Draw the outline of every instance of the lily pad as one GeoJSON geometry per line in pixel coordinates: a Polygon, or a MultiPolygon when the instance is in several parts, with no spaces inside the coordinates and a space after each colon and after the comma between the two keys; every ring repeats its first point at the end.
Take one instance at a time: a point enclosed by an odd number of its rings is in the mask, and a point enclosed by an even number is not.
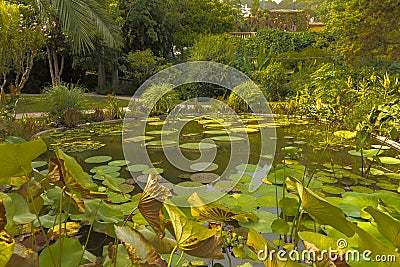
{"type": "Polygon", "coordinates": [[[247,174],[237,173],[239,174],[233,174],[229,176],[229,179],[234,181],[246,183],[252,182],[250,181],[254,178],[253,177],[247,174]]]}
{"type": "Polygon", "coordinates": [[[219,179],[219,175],[212,173],[195,173],[190,176],[190,179],[195,182],[205,183],[205,184],[214,182],[215,181],[219,179]]]}
{"type": "Polygon", "coordinates": [[[373,193],[373,190],[369,188],[362,186],[350,186],[350,189],[355,192],[364,193],[369,193],[367,194],[373,193]]]}
{"type": "Polygon", "coordinates": [[[400,185],[397,185],[389,183],[379,182],[381,183],[377,183],[375,184],[381,188],[392,191],[397,191],[397,190],[399,186],[400,185]]]}
{"type": "Polygon", "coordinates": [[[154,131],[150,131],[146,132],[146,135],[168,135],[176,132],[176,130],[152,130],[154,131]]]}
{"type": "Polygon", "coordinates": [[[140,135],[140,136],[131,137],[127,138],[124,139],[125,142],[138,142],[149,141],[155,139],[155,137],[153,136],[144,135],[140,135]]]}
{"type": "Polygon", "coordinates": [[[142,172],[144,170],[149,168],[149,166],[144,164],[134,164],[136,165],[131,165],[127,167],[126,168],[127,171],[136,172],[142,172]]]}
{"type": "Polygon", "coordinates": [[[388,150],[392,149],[388,146],[376,144],[370,146],[372,147],[372,148],[384,150],[388,150]]]}
{"type": "Polygon", "coordinates": [[[341,194],[345,192],[346,191],[342,188],[333,186],[322,186],[321,189],[325,192],[331,194],[341,194]]]}
{"type": "Polygon", "coordinates": [[[241,191],[243,184],[237,183],[236,181],[228,180],[220,180],[214,184],[214,187],[219,190],[228,192],[233,191],[241,191]]]}
{"type": "Polygon", "coordinates": [[[108,165],[113,166],[120,166],[118,167],[124,166],[130,163],[130,161],[124,160],[116,160],[109,162],[108,165]]]}
{"type": "Polygon", "coordinates": [[[261,168],[260,166],[252,164],[241,164],[235,167],[235,169],[239,171],[246,172],[256,172],[260,170],[261,168]]]}
{"type": "Polygon", "coordinates": [[[149,148],[161,148],[171,146],[177,145],[177,142],[172,140],[155,140],[157,141],[153,141],[147,142],[146,141],[145,146],[149,148]]]}
{"type": "Polygon", "coordinates": [[[182,182],[177,184],[173,187],[173,191],[178,195],[190,195],[194,193],[195,192],[199,193],[201,192],[205,192],[206,190],[206,186],[199,182],[195,182],[185,181],[187,182],[182,182]]]}
{"type": "Polygon", "coordinates": [[[215,141],[226,142],[233,142],[244,141],[247,139],[242,137],[236,136],[213,136],[215,137],[211,137],[209,138],[215,141]]]}
{"type": "Polygon", "coordinates": [[[152,173],[159,174],[163,173],[163,169],[161,168],[148,168],[144,170],[143,169],[142,174],[148,174],[152,173]]]}
{"type": "Polygon", "coordinates": [[[199,171],[210,172],[218,169],[219,166],[217,164],[208,162],[199,162],[190,165],[190,169],[194,170],[195,171],[199,171]]]}
{"type": "Polygon", "coordinates": [[[180,148],[190,150],[207,150],[212,149],[217,147],[218,146],[212,143],[203,142],[199,142],[197,143],[188,143],[182,144],[181,143],[180,148]]]}
{"type": "Polygon", "coordinates": [[[298,147],[288,146],[287,147],[283,147],[281,150],[283,151],[281,152],[293,154],[295,153],[298,153],[302,151],[302,149],[298,147]]]}
{"type": "Polygon", "coordinates": [[[96,173],[100,170],[101,170],[105,173],[111,173],[120,171],[121,167],[117,166],[103,165],[101,166],[97,166],[91,169],[90,172],[92,173],[96,173]]]}
{"type": "Polygon", "coordinates": [[[94,156],[86,159],[85,158],[85,162],[88,163],[102,163],[107,162],[113,159],[112,158],[111,156],[94,156]]]}
{"type": "Polygon", "coordinates": [[[350,150],[347,152],[351,155],[361,157],[361,156],[366,157],[371,157],[379,155],[383,153],[384,151],[377,149],[370,149],[366,150],[362,150],[362,154],[361,155],[361,150],[358,151],[354,150],[350,150]]]}
{"type": "Polygon", "coordinates": [[[347,139],[352,139],[356,137],[357,132],[356,131],[352,131],[342,130],[340,131],[338,131],[334,132],[334,135],[340,138],[347,139]]]}
{"type": "Polygon", "coordinates": [[[397,165],[400,164],[400,159],[395,158],[391,157],[379,157],[380,162],[383,164],[393,165],[397,165]]]}
{"type": "Polygon", "coordinates": [[[234,133],[255,133],[259,132],[259,129],[252,128],[246,127],[238,127],[236,128],[231,128],[230,131],[234,133]]]}
{"type": "Polygon", "coordinates": [[[204,134],[213,135],[224,135],[228,134],[228,132],[224,130],[208,130],[204,131],[204,134]]]}

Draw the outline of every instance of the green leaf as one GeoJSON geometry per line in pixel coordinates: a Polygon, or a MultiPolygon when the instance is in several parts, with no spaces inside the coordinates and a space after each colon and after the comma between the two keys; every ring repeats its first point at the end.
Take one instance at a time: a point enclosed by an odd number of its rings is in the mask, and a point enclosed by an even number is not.
{"type": "Polygon", "coordinates": [[[151,245],[141,233],[134,229],[127,226],[118,226],[114,226],[117,238],[122,241],[127,250],[130,257],[136,265],[141,266],[158,266],[165,267],[169,264],[162,258],[161,254],[157,252],[153,245],[151,245]]]}
{"type": "Polygon", "coordinates": [[[396,165],[400,164],[400,159],[395,158],[391,157],[378,157],[379,161],[383,164],[396,165]]]}
{"type": "Polygon", "coordinates": [[[298,200],[291,197],[283,197],[279,202],[279,206],[282,210],[283,213],[288,216],[295,216],[298,212],[299,208],[299,204],[298,200]]]}
{"type": "Polygon", "coordinates": [[[86,159],[85,160],[86,163],[102,163],[107,162],[113,159],[112,158],[111,156],[92,156],[94,157],[90,157],[86,159]]]}
{"type": "Polygon", "coordinates": [[[36,216],[30,212],[28,205],[24,198],[20,195],[15,193],[11,193],[7,195],[12,198],[12,212],[8,212],[7,207],[6,208],[9,218],[10,219],[11,219],[18,224],[24,224],[29,223],[35,220],[36,216]],[[12,218],[11,216],[12,213],[12,218]]]}
{"type": "Polygon", "coordinates": [[[0,144],[0,153],[1,157],[0,166],[0,185],[6,183],[8,178],[13,177],[20,176],[24,176],[30,174],[32,170],[31,161],[46,151],[47,147],[44,141],[40,139],[35,140],[19,144],[0,144]]]}
{"type": "Polygon", "coordinates": [[[261,210],[256,210],[253,212],[258,218],[258,222],[254,222],[252,221],[245,223],[239,222],[239,225],[250,229],[254,229],[262,233],[271,233],[272,231],[271,226],[274,220],[277,219],[277,215],[273,213],[267,211],[261,210]]]}
{"type": "Polygon", "coordinates": [[[380,233],[391,241],[395,247],[400,248],[400,221],[395,219],[376,209],[370,206],[364,209],[367,212],[373,217],[377,224],[378,229],[380,233]]]}
{"type": "Polygon", "coordinates": [[[348,236],[354,236],[354,230],[349,227],[350,222],[346,218],[342,210],[339,208],[332,205],[328,202],[320,197],[304,186],[297,181],[296,180],[297,190],[300,197],[302,206],[304,210],[308,212],[317,222],[323,225],[329,225],[342,232],[348,236]]]}
{"type": "Polygon", "coordinates": [[[180,148],[190,150],[208,150],[213,149],[217,147],[218,146],[212,143],[203,142],[199,142],[197,143],[187,143],[180,145],[180,148]]]}
{"type": "Polygon", "coordinates": [[[301,239],[313,244],[320,250],[323,250],[336,249],[337,245],[337,240],[331,237],[313,232],[303,231],[304,232],[299,232],[298,234],[301,239]]]}
{"type": "Polygon", "coordinates": [[[283,219],[281,218],[277,218],[279,219],[274,220],[271,225],[271,229],[272,231],[275,235],[288,234],[290,227],[288,223],[283,219]]]}
{"type": "Polygon", "coordinates": [[[338,131],[334,132],[334,135],[340,138],[347,139],[352,139],[356,137],[357,133],[358,132],[354,131],[340,130],[342,131],[338,131]]]}
{"type": "Polygon", "coordinates": [[[64,238],[58,240],[53,244],[45,248],[41,253],[39,257],[39,267],[47,267],[52,266],[65,267],[76,267],[80,266],[80,262],[83,251],[82,245],[80,243],[77,239],[69,238],[64,238]],[[59,266],[59,261],[62,264],[59,266]]]}

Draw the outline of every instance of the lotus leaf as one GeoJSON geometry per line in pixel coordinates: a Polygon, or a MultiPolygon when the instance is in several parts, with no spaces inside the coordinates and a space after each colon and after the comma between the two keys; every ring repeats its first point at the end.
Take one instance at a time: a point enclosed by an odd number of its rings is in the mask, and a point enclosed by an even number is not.
{"type": "Polygon", "coordinates": [[[85,158],[85,162],[88,163],[102,163],[107,162],[113,159],[112,158],[111,156],[94,156],[86,159],[85,158]]]}

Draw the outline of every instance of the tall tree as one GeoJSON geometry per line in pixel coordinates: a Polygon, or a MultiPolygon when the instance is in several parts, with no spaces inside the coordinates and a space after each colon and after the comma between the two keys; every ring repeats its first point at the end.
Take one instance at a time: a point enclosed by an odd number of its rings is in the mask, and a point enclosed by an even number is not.
{"type": "MultiPolygon", "coordinates": [[[[49,27],[53,26],[53,38],[62,38],[66,40],[71,47],[73,53],[85,53],[95,49],[95,40],[97,33],[101,36],[106,44],[112,47],[118,47],[121,43],[121,39],[118,28],[109,14],[108,14],[103,0],[31,0],[32,4],[36,6],[49,27]]],[[[60,54],[61,50],[55,41],[47,43],[47,49],[50,71],[53,85],[59,84],[61,80],[61,76],[64,62],[64,55],[60,54]]]]}
{"type": "Polygon", "coordinates": [[[369,0],[332,0],[326,2],[327,25],[329,30],[335,33],[339,38],[338,47],[348,61],[352,61],[356,60],[363,61],[376,58],[385,59],[391,59],[400,58],[399,50],[400,48],[400,26],[399,22],[400,12],[400,5],[398,0],[385,0],[387,1],[377,0],[373,1],[369,0]]]}

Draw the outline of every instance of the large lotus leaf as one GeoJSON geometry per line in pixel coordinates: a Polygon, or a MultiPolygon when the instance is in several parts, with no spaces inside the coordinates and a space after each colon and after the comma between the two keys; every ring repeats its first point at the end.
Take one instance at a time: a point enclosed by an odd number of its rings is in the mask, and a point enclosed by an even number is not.
{"type": "Polygon", "coordinates": [[[0,153],[1,157],[0,166],[0,185],[7,183],[10,177],[26,176],[30,174],[32,170],[31,161],[46,151],[47,147],[44,141],[40,139],[35,140],[18,144],[5,144],[7,143],[0,144],[0,153]]]}
{"type": "Polygon", "coordinates": [[[223,259],[224,257],[221,250],[223,242],[221,238],[216,235],[216,230],[209,229],[187,218],[182,211],[180,211],[176,206],[164,204],[172,223],[174,235],[177,243],[177,247],[185,252],[190,255],[205,258],[223,259]]]}
{"type": "MultiPolygon", "coordinates": [[[[350,224],[350,227],[357,233],[358,237],[358,248],[360,251],[364,251],[368,250],[372,252],[369,256],[370,259],[375,259],[379,255],[394,255],[398,260],[400,257],[400,253],[396,252],[392,249],[383,243],[372,236],[367,232],[354,224],[350,224]]],[[[381,262],[377,263],[379,267],[398,267],[398,261],[392,262],[388,261],[386,262],[381,262]]]]}
{"type": "Polygon", "coordinates": [[[0,266],[6,266],[10,259],[13,253],[14,248],[15,244],[15,240],[10,236],[3,230],[1,230],[0,233],[0,266]]]}
{"type": "Polygon", "coordinates": [[[68,191],[79,192],[92,197],[102,198],[106,197],[106,195],[95,191],[97,190],[98,186],[94,183],[89,174],[84,171],[81,166],[77,163],[75,159],[69,156],[63,152],[59,148],[56,151],[57,158],[49,160],[49,171],[47,175],[48,180],[53,183],[61,187],[65,186],[68,191]]]}
{"type": "Polygon", "coordinates": [[[329,225],[333,227],[342,232],[348,236],[354,236],[354,230],[349,227],[350,222],[346,219],[345,215],[341,209],[332,205],[328,202],[320,197],[304,186],[297,181],[296,184],[298,193],[300,197],[302,206],[304,210],[308,212],[317,222],[323,225],[329,225]]]}
{"type": "Polygon", "coordinates": [[[157,176],[154,174],[149,174],[148,180],[145,188],[144,189],[139,202],[138,208],[143,216],[149,224],[154,230],[160,238],[164,237],[164,225],[162,221],[162,206],[164,201],[172,195],[169,189],[159,184],[157,176]]]}
{"type": "Polygon", "coordinates": [[[165,267],[168,265],[159,252],[157,252],[153,245],[151,245],[141,233],[134,229],[126,226],[118,226],[114,226],[117,238],[122,241],[127,250],[130,257],[134,264],[141,266],[158,266],[165,267]]]}
{"type": "Polygon", "coordinates": [[[258,220],[257,216],[251,213],[241,212],[234,211],[215,202],[211,203],[205,203],[208,202],[203,199],[195,192],[188,199],[189,204],[190,202],[191,208],[191,212],[192,216],[197,218],[204,219],[220,221],[225,221],[236,220],[242,222],[247,222],[251,220],[257,222],[258,220]]]}
{"type": "Polygon", "coordinates": [[[337,245],[337,240],[331,237],[313,232],[304,231],[298,233],[299,237],[303,240],[313,244],[320,250],[336,249],[337,245]]]}
{"type": "Polygon", "coordinates": [[[255,230],[251,228],[250,227],[248,234],[246,244],[249,248],[261,258],[262,258],[265,266],[268,267],[276,266],[276,258],[271,258],[269,252],[275,249],[268,244],[268,243],[260,233],[255,230]]]}
{"type": "Polygon", "coordinates": [[[12,202],[12,207],[8,207],[6,206],[7,213],[8,218],[19,224],[24,224],[29,223],[36,219],[36,216],[30,212],[28,205],[24,198],[20,195],[15,193],[10,193],[7,195],[11,198],[12,202]]]}
{"type": "Polygon", "coordinates": [[[51,266],[66,267],[76,267],[80,266],[80,262],[83,251],[82,246],[77,239],[68,238],[64,238],[57,241],[57,242],[44,249],[41,253],[39,257],[39,267],[47,267],[51,266]],[[61,266],[58,264],[61,263],[61,266]]]}
{"type": "Polygon", "coordinates": [[[395,247],[400,248],[400,221],[395,219],[388,215],[370,206],[366,208],[365,207],[365,211],[369,213],[373,217],[377,224],[377,227],[380,233],[391,241],[395,247]]]}
{"type": "Polygon", "coordinates": [[[87,209],[87,213],[84,214],[85,218],[85,219],[91,221],[95,215],[96,220],[101,220],[105,222],[109,222],[118,223],[123,221],[124,220],[124,216],[121,210],[118,205],[114,205],[108,204],[103,201],[99,199],[85,199],[84,201],[86,209],[87,209]]]}

